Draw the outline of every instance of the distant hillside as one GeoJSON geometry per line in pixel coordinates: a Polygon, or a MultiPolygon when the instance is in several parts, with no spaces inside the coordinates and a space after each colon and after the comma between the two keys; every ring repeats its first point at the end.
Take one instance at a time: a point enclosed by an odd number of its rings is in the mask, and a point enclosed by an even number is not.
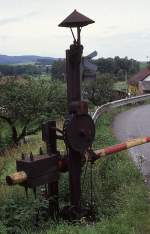
{"type": "Polygon", "coordinates": [[[14,56],[0,55],[0,64],[28,64],[37,62],[38,60],[42,61],[40,60],[49,60],[49,64],[52,64],[53,61],[58,59],[50,57],[45,57],[33,55],[28,55],[18,56],[14,56]]]}

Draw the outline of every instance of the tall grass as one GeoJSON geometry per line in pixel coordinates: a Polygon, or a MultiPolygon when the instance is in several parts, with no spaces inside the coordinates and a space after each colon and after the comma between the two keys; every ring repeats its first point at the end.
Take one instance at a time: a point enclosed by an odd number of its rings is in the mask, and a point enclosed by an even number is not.
{"type": "MultiPolygon", "coordinates": [[[[94,201],[97,208],[97,216],[96,222],[90,223],[83,221],[73,225],[62,222],[54,223],[50,220],[39,220],[39,227],[33,225],[37,208],[41,206],[41,200],[37,199],[35,202],[31,192],[28,200],[26,200],[22,187],[17,186],[11,188],[6,186],[0,185],[0,233],[17,233],[60,234],[72,234],[76,233],[83,234],[150,234],[150,216],[149,193],[144,183],[144,179],[132,162],[126,152],[123,152],[106,157],[95,162],[93,170],[94,196],[94,201]]],[[[39,146],[42,145],[39,135],[35,141],[18,149],[13,149],[8,153],[0,158],[0,165],[2,165],[0,172],[0,180],[4,182],[5,175],[15,170],[15,159],[20,157],[21,152],[33,151],[34,153],[38,152],[39,146]]],[[[96,137],[93,148],[98,149],[105,146],[115,144],[116,142],[111,129],[111,125],[113,114],[107,113],[98,122],[96,128],[96,137]]],[[[63,175],[60,181],[60,185],[61,189],[60,193],[62,202],[67,192],[67,175],[63,175]]],[[[85,188],[83,192],[83,200],[86,201],[89,199],[90,195],[89,191],[90,169],[88,169],[85,184],[85,188]]]]}

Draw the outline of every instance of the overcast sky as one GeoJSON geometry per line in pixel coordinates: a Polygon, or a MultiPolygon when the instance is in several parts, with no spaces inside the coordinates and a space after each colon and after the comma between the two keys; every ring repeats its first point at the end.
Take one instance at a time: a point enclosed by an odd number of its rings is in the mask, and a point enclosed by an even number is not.
{"type": "Polygon", "coordinates": [[[95,24],[92,24],[83,28],[82,33],[82,43],[84,46],[84,56],[95,50],[98,52],[98,57],[112,57],[116,56],[134,58],[140,60],[146,60],[146,56],[150,56],[150,0],[0,0],[0,54],[17,55],[33,54],[45,56],[58,57],[65,57],[65,51],[72,42],[72,37],[69,29],[56,26],[75,9],[87,16],[95,21],[95,24]]]}

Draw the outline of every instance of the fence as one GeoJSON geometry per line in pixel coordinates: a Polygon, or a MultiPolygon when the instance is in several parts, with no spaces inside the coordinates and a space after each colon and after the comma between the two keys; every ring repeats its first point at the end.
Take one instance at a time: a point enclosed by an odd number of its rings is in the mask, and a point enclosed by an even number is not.
{"type": "Polygon", "coordinates": [[[108,112],[107,111],[117,107],[124,106],[124,105],[136,103],[142,101],[149,100],[150,98],[150,94],[147,94],[138,96],[135,97],[127,98],[111,102],[109,102],[97,108],[92,117],[94,121],[95,124],[96,122],[104,112],[108,112]]]}

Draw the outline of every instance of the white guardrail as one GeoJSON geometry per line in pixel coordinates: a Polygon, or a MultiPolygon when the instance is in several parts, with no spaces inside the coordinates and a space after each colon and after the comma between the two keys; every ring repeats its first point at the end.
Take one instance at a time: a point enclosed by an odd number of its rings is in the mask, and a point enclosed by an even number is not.
{"type": "Polygon", "coordinates": [[[108,112],[107,111],[117,107],[123,106],[129,104],[136,103],[142,101],[149,100],[150,98],[150,94],[145,94],[147,95],[142,95],[134,97],[128,98],[123,99],[111,102],[109,102],[97,108],[95,112],[92,117],[92,118],[94,121],[95,124],[96,122],[104,112],[108,112]]]}

